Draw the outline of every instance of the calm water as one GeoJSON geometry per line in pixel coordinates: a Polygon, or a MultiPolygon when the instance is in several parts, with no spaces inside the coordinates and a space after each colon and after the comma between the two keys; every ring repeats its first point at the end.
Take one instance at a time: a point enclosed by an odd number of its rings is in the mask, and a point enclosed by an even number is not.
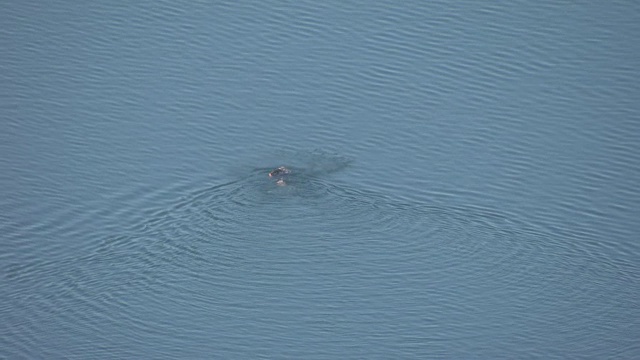
{"type": "Polygon", "coordinates": [[[638,2],[626,1],[560,5],[556,2],[345,2],[340,1],[254,2],[127,2],[78,6],[73,2],[32,3],[15,1],[4,4],[0,21],[0,358],[166,358],[275,359],[474,358],[640,358],[640,193],[640,66],[638,2]],[[283,164],[293,169],[285,186],[278,186],[266,173],[283,164]]]}

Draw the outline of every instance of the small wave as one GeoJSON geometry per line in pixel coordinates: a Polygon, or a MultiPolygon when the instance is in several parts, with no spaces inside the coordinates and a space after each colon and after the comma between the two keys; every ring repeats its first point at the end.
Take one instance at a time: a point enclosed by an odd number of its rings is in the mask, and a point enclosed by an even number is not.
{"type": "MultiPolygon", "coordinates": [[[[549,294],[563,293],[557,287],[564,287],[576,298],[589,298],[591,290],[574,283],[570,284],[564,278],[588,280],[602,275],[589,270],[588,265],[579,261],[601,255],[577,242],[571,243],[525,221],[493,209],[468,206],[443,206],[421,201],[400,200],[389,195],[352,186],[334,176],[351,164],[346,158],[306,153],[306,158],[284,163],[294,170],[285,186],[279,186],[266,175],[272,167],[257,167],[235,180],[185,189],[171,205],[145,212],[143,220],[95,242],[80,257],[41,264],[37,269],[44,278],[47,271],[55,271],[60,281],[30,300],[44,311],[63,311],[64,322],[73,322],[100,334],[104,325],[133,327],[143,333],[159,325],[152,320],[141,317],[139,298],[149,299],[157,309],[175,309],[170,304],[207,308],[215,303],[216,311],[233,314],[244,296],[262,296],[261,289],[291,289],[290,297],[314,295],[314,299],[338,293],[351,296],[348,290],[356,286],[367,287],[369,292],[397,301],[391,294],[405,292],[403,299],[447,299],[448,313],[477,314],[488,304],[500,303],[502,297],[513,300],[502,305],[515,307],[511,312],[528,316],[516,310],[518,306],[551,303],[549,294]],[[92,318],[86,317],[87,313],[105,315],[92,318]],[[295,293],[298,287],[309,293],[295,293]]],[[[551,325],[565,320],[563,313],[552,312],[556,316],[536,321],[546,321],[551,325]]],[[[464,329],[450,328],[444,337],[460,336],[464,329]]],[[[12,298],[23,301],[17,285],[12,298]]],[[[619,270],[614,266],[597,270],[611,273],[619,270]]],[[[49,286],[42,282],[20,286],[49,286]]],[[[409,302],[414,309],[425,310],[420,306],[409,302]]],[[[47,316],[39,311],[35,319],[47,316]]],[[[15,284],[19,277],[7,279],[15,284]]],[[[154,319],[173,314],[154,315],[154,319]]],[[[35,332],[23,328],[22,334],[35,332]]],[[[591,311],[604,311],[596,306],[591,311]]]]}

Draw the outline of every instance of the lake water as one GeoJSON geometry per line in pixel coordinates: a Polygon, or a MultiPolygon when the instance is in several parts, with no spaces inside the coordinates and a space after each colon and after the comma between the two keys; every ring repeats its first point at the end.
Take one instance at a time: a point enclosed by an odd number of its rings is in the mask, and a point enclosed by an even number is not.
{"type": "Polygon", "coordinates": [[[573,4],[559,2],[393,1],[202,2],[150,1],[79,4],[68,1],[41,2],[7,2],[0,17],[0,359],[205,358],[231,359],[536,358],[640,359],[640,60],[640,2],[627,1],[573,4]],[[281,164],[292,169],[283,187],[266,174],[281,164]]]}

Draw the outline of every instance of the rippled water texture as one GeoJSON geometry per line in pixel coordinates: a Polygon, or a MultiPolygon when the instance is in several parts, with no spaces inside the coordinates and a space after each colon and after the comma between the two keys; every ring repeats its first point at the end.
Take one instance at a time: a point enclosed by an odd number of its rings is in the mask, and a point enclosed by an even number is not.
{"type": "Polygon", "coordinates": [[[640,358],[640,252],[638,216],[640,212],[640,102],[638,4],[627,0],[577,6],[548,2],[395,2],[193,3],[145,1],[128,4],[10,3],[0,13],[0,329],[0,358],[69,359],[117,358],[328,359],[413,358],[488,359],[640,358]],[[269,178],[269,171],[285,165],[291,173],[269,178]]]}

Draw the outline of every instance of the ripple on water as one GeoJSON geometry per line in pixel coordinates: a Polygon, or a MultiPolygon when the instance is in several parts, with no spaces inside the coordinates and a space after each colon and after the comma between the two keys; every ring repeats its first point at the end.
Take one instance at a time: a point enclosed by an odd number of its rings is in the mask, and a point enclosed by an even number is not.
{"type": "MultiPolygon", "coordinates": [[[[479,333],[508,336],[513,341],[544,342],[545,334],[539,331],[541,327],[555,328],[580,326],[607,329],[615,325],[605,307],[596,305],[588,299],[607,300],[601,286],[583,286],[614,278],[624,281],[633,281],[633,272],[582,242],[572,242],[571,235],[552,234],[516,217],[487,208],[439,206],[416,202],[400,201],[386,195],[348,186],[330,176],[346,166],[320,158],[313,166],[295,165],[287,186],[279,186],[266,175],[271,168],[258,168],[234,181],[188,190],[170,206],[147,211],[144,219],[123,229],[120,233],[99,239],[78,258],[64,258],[19,270],[10,282],[38,273],[51,281],[36,281],[13,288],[22,304],[11,305],[16,310],[9,321],[16,326],[9,335],[22,338],[15,343],[37,346],[39,324],[46,323],[82,329],[115,342],[128,341],[108,329],[125,327],[146,335],[132,341],[148,341],[147,335],[162,343],[162,331],[170,326],[179,333],[197,336],[216,328],[211,322],[195,323],[188,313],[201,312],[205,318],[236,326],[249,316],[259,324],[267,316],[279,318],[283,300],[288,313],[318,321],[327,316],[338,316],[345,333],[358,322],[369,321],[379,330],[395,323],[396,331],[416,335],[416,323],[438,325],[439,331],[431,334],[433,341],[462,341],[479,333]],[[589,316],[576,316],[576,312],[587,312],[589,316]],[[161,319],[172,319],[171,325],[161,319]]],[[[227,342],[239,341],[240,332],[225,332],[227,342]]],[[[60,342],[74,333],[60,333],[60,342]]],[[[281,326],[306,326],[290,321],[281,326]]]]}

